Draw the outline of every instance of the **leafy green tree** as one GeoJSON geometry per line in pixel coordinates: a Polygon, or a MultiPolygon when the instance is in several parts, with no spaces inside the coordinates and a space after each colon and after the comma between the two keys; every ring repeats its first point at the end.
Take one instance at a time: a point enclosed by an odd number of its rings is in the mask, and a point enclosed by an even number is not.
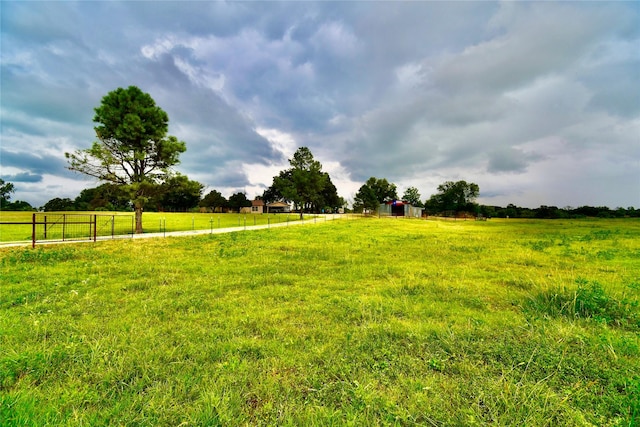
{"type": "Polygon", "coordinates": [[[418,207],[422,207],[423,205],[420,199],[421,199],[420,193],[416,187],[408,187],[405,191],[402,197],[402,200],[409,202],[412,206],[418,207]]]}
{"type": "Polygon", "coordinates": [[[157,190],[158,185],[168,177],[171,167],[179,163],[179,155],[186,151],[186,144],[173,136],[168,136],[168,115],[161,108],[157,106],[151,96],[133,85],[126,89],[118,88],[104,96],[100,106],[96,108],[94,120],[99,125],[94,128],[98,139],[89,149],[77,150],[73,153],[65,153],[69,163],[69,169],[120,186],[128,192],[134,205],[136,221],[136,233],[142,233],[142,213],[145,203],[157,190]]]}
{"type": "Polygon", "coordinates": [[[489,218],[494,217],[497,215],[497,211],[496,206],[492,206],[482,205],[480,207],[480,212],[484,217],[489,218]]]}
{"type": "Polygon", "coordinates": [[[380,203],[377,198],[374,190],[366,184],[360,187],[354,198],[354,210],[357,212],[361,212],[365,210],[369,210],[370,211],[375,210],[379,207],[380,203]]]}
{"type": "Polygon", "coordinates": [[[79,211],[96,210],[122,211],[131,209],[130,199],[128,194],[119,186],[111,183],[106,183],[96,187],[82,190],[79,195],[74,201],[75,208],[79,211]]]}
{"type": "Polygon", "coordinates": [[[7,182],[0,178],[0,208],[5,209],[9,203],[10,197],[11,199],[11,194],[15,192],[15,187],[13,183],[7,182]]]}
{"type": "Polygon", "coordinates": [[[427,208],[432,211],[445,212],[476,212],[475,200],[479,194],[479,185],[472,183],[468,183],[465,181],[447,181],[437,187],[439,193],[432,195],[426,204],[427,208]]]}
{"type": "Polygon", "coordinates": [[[17,211],[31,211],[35,210],[28,202],[20,200],[15,200],[17,201],[8,204],[6,209],[8,210],[17,211]]]}
{"type": "Polygon", "coordinates": [[[389,201],[398,199],[397,188],[395,184],[388,182],[386,178],[379,179],[372,177],[365,183],[373,189],[378,201],[382,203],[389,201]]]}
{"type": "Polygon", "coordinates": [[[314,211],[318,213],[321,209],[325,212],[336,212],[338,208],[343,207],[345,203],[344,199],[338,196],[337,189],[332,182],[328,173],[324,172],[323,173],[325,176],[326,182],[324,187],[319,196],[319,200],[317,206],[314,206],[314,211]]]}
{"type": "Polygon", "coordinates": [[[10,199],[10,195],[14,192],[15,192],[15,187],[13,183],[7,182],[0,178],[0,198],[8,200],[10,199]]]}
{"type": "Polygon", "coordinates": [[[292,169],[288,169],[286,170],[280,171],[277,177],[274,177],[272,185],[266,189],[263,193],[262,198],[265,203],[271,203],[284,200],[291,201],[286,199],[282,193],[280,188],[275,184],[277,183],[289,181],[292,179],[292,169]]]}
{"type": "Polygon", "coordinates": [[[305,210],[311,210],[316,209],[322,203],[322,193],[328,185],[328,174],[322,172],[322,166],[320,162],[315,160],[310,150],[306,147],[300,147],[294,154],[293,158],[288,160],[292,168],[281,172],[278,176],[274,177],[271,194],[262,195],[266,201],[278,194],[282,199],[293,202],[300,210],[301,219],[305,210]]]}
{"type": "Polygon", "coordinates": [[[222,208],[228,205],[228,201],[220,192],[216,190],[211,190],[208,194],[204,196],[202,200],[200,201],[199,206],[204,207],[211,208],[213,212],[218,208],[222,208]]]}
{"type": "Polygon", "coordinates": [[[54,212],[71,211],[75,211],[75,205],[73,201],[69,198],[54,198],[45,203],[43,210],[47,212],[54,212]]]}
{"type": "Polygon", "coordinates": [[[97,196],[98,197],[107,203],[99,206],[105,208],[105,209],[117,211],[128,211],[132,209],[132,205],[128,194],[120,186],[110,183],[106,183],[97,187],[98,191],[97,196]]]}
{"type": "Polygon", "coordinates": [[[537,209],[535,209],[534,217],[542,219],[550,219],[565,218],[569,215],[564,211],[555,206],[542,205],[537,209]]]}
{"type": "Polygon", "coordinates": [[[252,202],[248,200],[245,193],[241,192],[238,192],[229,197],[228,205],[232,210],[240,212],[243,207],[250,207],[252,202]]]}
{"type": "Polygon", "coordinates": [[[190,180],[184,175],[178,174],[167,179],[160,187],[160,195],[158,201],[158,207],[165,210],[184,211],[198,206],[204,186],[199,182],[190,180]]]}
{"type": "Polygon", "coordinates": [[[385,202],[398,199],[396,185],[388,182],[386,178],[379,179],[371,176],[360,189],[359,189],[354,198],[354,209],[359,210],[364,209],[372,211],[378,209],[379,205],[385,202]]]}
{"type": "Polygon", "coordinates": [[[516,218],[520,216],[519,213],[522,209],[511,203],[509,204],[508,204],[505,210],[505,215],[511,218],[516,218]]]}
{"type": "Polygon", "coordinates": [[[98,187],[92,188],[83,189],[80,193],[74,200],[74,206],[76,210],[81,211],[88,211],[96,209],[98,207],[102,207],[107,203],[98,199],[98,187]]]}

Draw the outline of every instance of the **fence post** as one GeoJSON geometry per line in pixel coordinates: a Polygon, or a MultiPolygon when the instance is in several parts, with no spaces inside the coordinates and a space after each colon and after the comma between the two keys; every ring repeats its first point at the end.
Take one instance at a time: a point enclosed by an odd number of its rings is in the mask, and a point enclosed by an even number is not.
{"type": "Polygon", "coordinates": [[[32,218],[32,249],[36,248],[35,247],[36,239],[36,215],[37,214],[33,213],[32,218]]]}
{"type": "MultiPolygon", "coordinates": [[[[47,217],[45,214],[44,219],[44,238],[46,241],[47,237],[47,217]]],[[[34,221],[35,223],[35,220],[34,221]]]]}
{"type": "Polygon", "coordinates": [[[63,214],[63,224],[62,237],[62,241],[65,241],[66,222],[66,214],[63,214]]]}
{"type": "Polygon", "coordinates": [[[114,233],[115,219],[115,215],[112,215],[111,222],[111,230],[112,240],[114,237],[114,233]]]}
{"type": "Polygon", "coordinates": [[[94,214],[94,218],[93,227],[94,227],[93,232],[93,237],[94,243],[96,242],[97,238],[97,215],[94,214]]]}

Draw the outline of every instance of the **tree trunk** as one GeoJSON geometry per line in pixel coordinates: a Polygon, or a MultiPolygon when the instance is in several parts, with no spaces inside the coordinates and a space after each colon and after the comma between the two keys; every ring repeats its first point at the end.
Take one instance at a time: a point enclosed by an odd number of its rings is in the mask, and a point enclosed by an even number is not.
{"type": "Polygon", "coordinates": [[[142,214],[143,208],[142,203],[138,202],[135,202],[135,233],[137,234],[141,234],[143,233],[142,220],[142,214]]]}

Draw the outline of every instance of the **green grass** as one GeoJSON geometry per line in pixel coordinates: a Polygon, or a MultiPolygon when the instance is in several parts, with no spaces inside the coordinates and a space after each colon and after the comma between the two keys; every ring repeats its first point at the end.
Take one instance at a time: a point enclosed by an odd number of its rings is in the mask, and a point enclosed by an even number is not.
{"type": "Polygon", "coordinates": [[[75,425],[367,425],[420,425],[635,426],[640,422],[640,261],[640,222],[635,220],[525,221],[438,221],[368,219],[231,234],[145,240],[108,241],[89,245],[71,245],[0,250],[0,419],[7,426],[75,425]]]}
{"type": "MultiPolygon", "coordinates": [[[[0,242],[14,241],[27,240],[31,240],[32,232],[32,225],[10,225],[0,224],[0,242]]],[[[31,222],[32,220],[33,212],[26,212],[6,211],[0,210],[0,222],[31,222]]]]}
{"type": "MultiPolygon", "coordinates": [[[[143,228],[145,233],[150,233],[224,228],[274,224],[299,220],[299,214],[244,214],[172,213],[144,212],[143,217],[143,228]]],[[[99,218],[104,215],[116,215],[118,219],[116,222],[115,235],[130,233],[133,228],[133,213],[89,212],[44,212],[38,214],[38,221],[43,221],[46,214],[48,224],[59,222],[56,226],[49,225],[47,239],[62,240],[62,216],[66,214],[66,221],[70,223],[65,232],[66,239],[88,238],[91,233],[89,224],[74,226],[74,222],[91,222],[94,214],[99,218]]],[[[32,225],[18,225],[0,224],[0,242],[8,242],[28,240],[32,240],[32,225]]],[[[32,222],[33,212],[0,211],[0,222],[32,222]]],[[[110,221],[98,220],[98,235],[111,235],[112,229],[110,221]]],[[[43,231],[45,226],[39,225],[37,229],[37,240],[45,240],[43,231]]],[[[314,218],[308,215],[304,219],[314,218]]]]}
{"type": "MultiPolygon", "coordinates": [[[[287,222],[298,221],[300,217],[298,213],[284,214],[241,214],[235,213],[223,214],[201,213],[164,213],[148,212],[143,214],[143,225],[146,232],[197,230],[248,226],[273,224],[287,222]]],[[[308,215],[304,217],[307,219],[313,217],[308,215]]]]}

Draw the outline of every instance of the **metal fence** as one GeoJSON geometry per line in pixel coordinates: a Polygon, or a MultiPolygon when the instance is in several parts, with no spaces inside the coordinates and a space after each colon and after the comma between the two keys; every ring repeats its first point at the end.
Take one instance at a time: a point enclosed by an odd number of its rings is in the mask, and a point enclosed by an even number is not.
{"type": "Polygon", "coordinates": [[[69,213],[58,214],[36,213],[33,220],[34,228],[33,241],[44,240],[95,240],[99,237],[113,237],[117,235],[133,234],[134,226],[134,215],[78,214],[67,214],[69,213]]]}
{"type": "Polygon", "coordinates": [[[68,241],[89,240],[96,241],[98,237],[112,237],[124,235],[133,235],[134,229],[134,216],[130,215],[100,214],[39,213],[34,213],[31,222],[3,222],[2,225],[16,225],[31,226],[31,233],[32,247],[38,242],[49,241],[68,241]]]}
{"type": "MultiPolygon", "coordinates": [[[[126,237],[134,238],[135,230],[135,216],[128,214],[56,213],[47,212],[43,213],[33,213],[31,221],[14,222],[0,221],[0,228],[0,241],[0,246],[6,243],[12,245],[31,240],[33,248],[37,243],[69,241],[95,241],[107,238],[126,237]],[[6,236],[15,236],[14,240],[6,236]]],[[[184,224],[174,225],[168,224],[167,218],[161,218],[154,223],[148,221],[144,231],[150,235],[166,234],[170,232],[208,231],[213,234],[214,229],[228,229],[242,226],[246,230],[250,227],[267,228],[295,223],[326,221],[329,215],[316,216],[297,221],[297,215],[278,215],[274,217],[266,216],[266,222],[253,215],[238,215],[237,221],[221,223],[220,218],[209,217],[197,222],[194,216],[188,227],[184,224]]],[[[332,214],[329,219],[344,218],[349,219],[361,215],[347,214],[332,214]]]]}

